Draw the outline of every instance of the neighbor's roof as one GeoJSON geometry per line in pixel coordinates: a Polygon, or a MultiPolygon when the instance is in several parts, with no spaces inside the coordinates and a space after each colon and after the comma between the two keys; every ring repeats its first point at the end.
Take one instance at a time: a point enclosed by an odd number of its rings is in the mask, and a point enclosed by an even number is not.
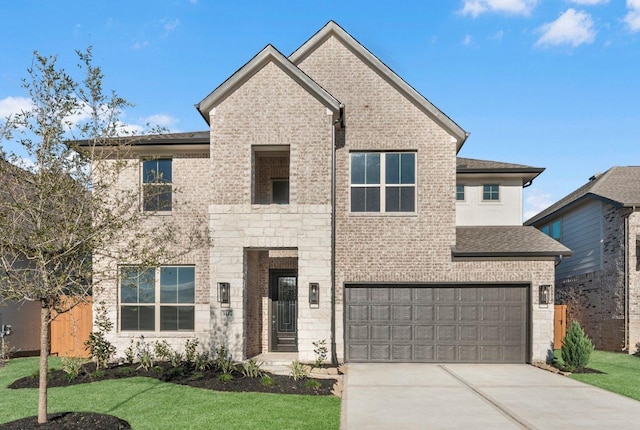
{"type": "Polygon", "coordinates": [[[544,257],[567,256],[572,254],[571,250],[552,238],[533,227],[523,226],[466,226],[456,228],[456,244],[452,250],[453,257],[544,257]]]}
{"type": "Polygon", "coordinates": [[[301,62],[332,36],[337,39],[372,69],[434,121],[450,133],[455,138],[458,150],[462,147],[469,134],[410,85],[379,59],[368,50],[334,21],[330,21],[294,52],[288,58],[296,65],[301,62]]]}
{"type": "Polygon", "coordinates": [[[587,183],[555,203],[543,211],[526,221],[527,225],[534,224],[561,211],[568,209],[588,198],[593,198],[605,201],[618,206],[625,207],[640,207],[640,166],[621,166],[619,167],[613,167],[602,174],[594,175],[587,183]]]}

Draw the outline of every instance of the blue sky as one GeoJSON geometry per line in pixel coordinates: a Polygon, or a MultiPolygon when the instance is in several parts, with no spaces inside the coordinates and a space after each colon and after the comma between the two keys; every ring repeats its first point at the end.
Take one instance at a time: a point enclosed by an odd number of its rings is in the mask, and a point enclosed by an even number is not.
{"type": "Polygon", "coordinates": [[[75,50],[92,45],[96,62],[106,74],[105,85],[136,105],[123,118],[133,129],[151,121],[174,131],[204,130],[207,125],[193,107],[267,44],[272,44],[287,56],[331,19],[341,26],[471,135],[459,156],[527,164],[548,169],[525,191],[525,216],[532,215],[587,181],[590,176],[616,165],[640,165],[640,0],[462,0],[440,1],[312,1],[114,0],[72,1],[23,0],[0,2],[0,16],[4,17],[0,32],[0,117],[25,107],[25,92],[19,85],[32,61],[34,49],[43,54],[57,54],[59,63],[72,71],[76,65],[75,50]]]}

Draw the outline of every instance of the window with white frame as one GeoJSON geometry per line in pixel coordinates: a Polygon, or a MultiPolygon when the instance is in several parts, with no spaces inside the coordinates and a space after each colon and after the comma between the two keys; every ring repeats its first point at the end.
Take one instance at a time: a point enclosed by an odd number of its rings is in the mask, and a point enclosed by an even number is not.
{"type": "Polygon", "coordinates": [[[355,152],[350,154],[351,172],[351,212],[379,212],[383,213],[400,212],[415,212],[416,190],[416,152],[355,152]]]}
{"type": "Polygon", "coordinates": [[[465,186],[460,184],[457,184],[456,187],[456,200],[459,201],[464,201],[465,199],[465,186]]]}
{"type": "Polygon", "coordinates": [[[485,201],[498,201],[500,200],[499,189],[499,184],[484,184],[483,187],[483,195],[482,200],[485,201]]]}
{"type": "Polygon", "coordinates": [[[194,331],[195,274],[195,268],[191,266],[164,266],[157,268],[144,269],[134,266],[122,266],[120,270],[120,331],[194,331]]]}
{"type": "Polygon", "coordinates": [[[142,162],[143,202],[143,211],[172,211],[172,160],[167,158],[145,160],[142,162]]]}

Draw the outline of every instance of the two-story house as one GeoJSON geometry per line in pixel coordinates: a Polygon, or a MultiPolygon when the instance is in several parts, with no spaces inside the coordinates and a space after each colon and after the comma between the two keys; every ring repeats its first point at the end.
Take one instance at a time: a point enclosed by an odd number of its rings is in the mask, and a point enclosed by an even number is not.
{"type": "Polygon", "coordinates": [[[587,183],[533,217],[525,223],[534,226],[572,249],[574,253],[570,258],[562,260],[556,270],[556,303],[567,305],[567,319],[579,321],[598,349],[615,351],[628,350],[633,353],[640,338],[640,167],[636,166],[612,167],[604,173],[592,176],[587,183]]]}
{"type": "MultiPolygon", "coordinates": [[[[141,208],[190,222],[192,213],[207,215],[212,246],[197,250],[150,273],[150,281],[131,289],[113,288],[103,294],[118,328],[110,337],[122,353],[131,338],[144,334],[147,339],[166,339],[176,346],[192,335],[213,347],[225,344],[236,360],[257,356],[268,359],[282,352],[306,362],[315,359],[313,342],[325,339],[334,360],[357,362],[527,362],[546,359],[553,336],[553,288],[555,259],[571,251],[534,228],[522,226],[522,188],[543,170],[519,165],[456,158],[468,134],[334,22],[330,22],[287,58],[270,44],[195,106],[209,126],[208,132],[151,137],[133,149],[130,174],[123,182],[142,189],[163,186],[167,189],[141,208]],[[183,190],[179,198],[191,204],[177,205],[170,191],[174,186],[183,190]],[[163,172],[161,183],[147,179],[146,171],[163,172]],[[141,291],[155,291],[155,299],[143,303],[141,291]]],[[[127,262],[115,262],[126,270],[136,270],[127,262]]]]}

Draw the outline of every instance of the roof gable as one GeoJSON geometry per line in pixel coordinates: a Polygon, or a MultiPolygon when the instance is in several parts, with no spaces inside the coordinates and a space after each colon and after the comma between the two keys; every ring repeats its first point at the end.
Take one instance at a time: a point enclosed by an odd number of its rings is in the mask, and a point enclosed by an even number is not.
{"type": "Polygon", "coordinates": [[[486,160],[473,159],[469,158],[457,157],[456,164],[458,175],[467,175],[464,177],[473,177],[490,175],[494,175],[523,178],[523,185],[527,186],[546,169],[518,164],[486,160]]]}
{"type": "Polygon", "coordinates": [[[337,114],[341,111],[341,103],[337,100],[289,60],[272,45],[267,45],[264,49],[255,56],[199,103],[195,106],[208,124],[209,122],[209,112],[233,93],[259,71],[269,63],[273,63],[325,106],[337,114]]]}
{"type": "Polygon", "coordinates": [[[393,87],[451,135],[456,141],[458,151],[469,135],[463,129],[399,76],[337,24],[333,21],[330,21],[298,49],[288,57],[296,66],[310,55],[330,37],[334,37],[338,40],[393,87]]]}

